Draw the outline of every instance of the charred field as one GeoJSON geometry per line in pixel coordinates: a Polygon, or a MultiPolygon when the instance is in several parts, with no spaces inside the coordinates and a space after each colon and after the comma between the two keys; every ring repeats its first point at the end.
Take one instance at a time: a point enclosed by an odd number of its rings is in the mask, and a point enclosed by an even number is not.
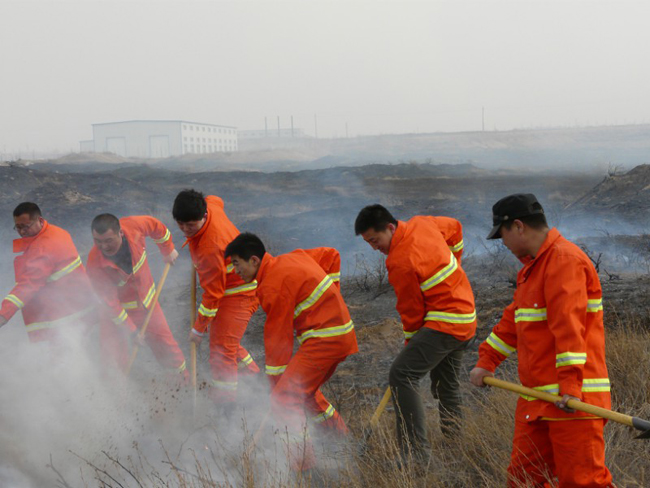
{"type": "MultiPolygon", "coordinates": [[[[4,402],[0,408],[0,481],[3,486],[199,487],[244,486],[503,487],[510,452],[515,396],[506,392],[474,389],[464,383],[465,415],[460,438],[445,442],[437,426],[437,407],[424,380],[421,390],[428,409],[434,460],[421,474],[397,469],[392,407],[388,406],[362,457],[359,445],[365,443],[368,422],[384,391],[390,364],[403,343],[394,297],[381,260],[352,231],[357,210],[370,203],[383,203],[401,220],[417,214],[448,215],[464,223],[466,247],[462,263],[473,285],[479,318],[478,340],[466,354],[464,367],[467,373],[476,361],[478,344],[487,336],[511,298],[518,264],[502,246],[483,239],[490,226],[492,202],[513,192],[534,192],[545,206],[551,224],[584,248],[599,271],[604,293],[608,361],[615,410],[647,419],[650,415],[650,239],[645,190],[650,171],[645,165],[620,176],[566,171],[487,170],[469,164],[451,165],[400,163],[276,173],[219,171],[189,173],[142,165],[62,168],[55,165],[0,164],[0,244],[5,251],[0,266],[5,290],[13,285],[11,212],[17,203],[27,200],[38,202],[48,220],[70,231],[85,261],[91,245],[89,225],[94,215],[108,211],[119,216],[153,214],[169,226],[178,249],[183,241],[170,213],[175,194],[187,187],[223,197],[227,212],[239,229],[259,233],[272,253],[319,246],[335,246],[343,255],[342,290],[356,326],[360,352],[344,361],[323,391],[353,431],[347,443],[317,443],[319,470],[303,480],[290,476],[281,459],[283,433],[266,426],[261,443],[249,454],[248,447],[268,408],[268,392],[264,379],[248,379],[239,402],[239,415],[227,422],[219,418],[207,398],[207,343],[199,349],[199,390],[195,407],[189,390],[164,386],[152,354],[146,349],[139,356],[131,380],[100,378],[93,365],[98,338],[88,345],[89,354],[63,369],[41,370],[16,317],[0,333],[6,367],[0,374],[4,402]]],[[[607,461],[619,486],[650,486],[650,448],[625,427],[611,423],[606,427],[607,461]]],[[[188,358],[190,264],[184,249],[161,296],[161,304],[176,338],[188,358]]],[[[264,364],[262,311],[257,311],[242,341],[258,364],[264,364]]],[[[499,373],[503,379],[516,380],[516,356],[502,366],[499,373]]],[[[156,281],[162,266],[154,246],[149,258],[156,281]]]]}

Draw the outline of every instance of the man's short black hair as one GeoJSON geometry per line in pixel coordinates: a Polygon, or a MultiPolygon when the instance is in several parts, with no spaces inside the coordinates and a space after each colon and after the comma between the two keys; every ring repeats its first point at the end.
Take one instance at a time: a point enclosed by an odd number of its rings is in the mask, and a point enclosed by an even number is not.
{"type": "Polygon", "coordinates": [[[30,202],[22,202],[14,209],[13,214],[14,218],[24,214],[29,214],[31,219],[37,218],[42,216],[41,211],[37,204],[30,202]]]}
{"type": "Polygon", "coordinates": [[[514,220],[520,220],[524,224],[529,227],[536,230],[542,230],[548,228],[547,220],[545,214],[535,214],[532,215],[521,217],[511,220],[503,222],[501,226],[506,228],[509,231],[514,224],[514,220]]]}
{"type": "Polygon", "coordinates": [[[389,224],[397,225],[397,221],[393,216],[386,208],[379,204],[375,204],[364,207],[359,213],[355,222],[355,233],[357,236],[364,233],[371,228],[376,232],[381,232],[385,230],[389,224]]]}
{"type": "Polygon", "coordinates": [[[259,237],[251,233],[242,233],[226,246],[225,257],[237,256],[247,261],[253,256],[257,256],[261,260],[266,252],[264,244],[259,237]]]}
{"type": "Polygon", "coordinates": [[[193,189],[185,189],[178,194],[174,201],[172,212],[174,220],[185,223],[185,222],[198,221],[202,220],[207,211],[207,204],[203,194],[193,189]]]}
{"type": "Polygon", "coordinates": [[[95,216],[93,220],[91,225],[91,229],[101,235],[105,234],[108,230],[112,230],[117,234],[121,228],[120,223],[118,218],[112,214],[106,213],[95,216]]]}

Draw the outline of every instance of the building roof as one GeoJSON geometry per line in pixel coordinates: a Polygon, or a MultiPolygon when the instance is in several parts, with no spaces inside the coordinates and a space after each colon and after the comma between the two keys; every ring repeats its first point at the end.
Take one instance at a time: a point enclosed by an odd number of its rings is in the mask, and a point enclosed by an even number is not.
{"type": "Polygon", "coordinates": [[[131,123],[183,123],[208,126],[219,127],[223,128],[238,129],[234,126],[230,126],[200,122],[195,122],[184,120],[127,120],[129,121],[108,122],[92,124],[92,126],[105,125],[111,125],[131,123]]]}

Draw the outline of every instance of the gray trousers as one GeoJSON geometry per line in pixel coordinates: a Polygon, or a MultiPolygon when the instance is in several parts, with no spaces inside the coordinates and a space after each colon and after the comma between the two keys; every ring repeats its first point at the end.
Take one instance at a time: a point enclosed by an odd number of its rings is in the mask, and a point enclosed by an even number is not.
{"type": "Polygon", "coordinates": [[[427,433],[424,405],[418,389],[420,381],[426,374],[430,374],[432,396],[439,400],[439,408],[442,432],[447,436],[453,436],[457,431],[461,414],[461,401],[459,375],[463,353],[471,339],[467,341],[461,341],[448,334],[423,327],[417,332],[392,363],[389,375],[389,381],[396,413],[398,444],[403,454],[408,455],[411,448],[414,456],[427,457],[430,449],[427,433]]]}

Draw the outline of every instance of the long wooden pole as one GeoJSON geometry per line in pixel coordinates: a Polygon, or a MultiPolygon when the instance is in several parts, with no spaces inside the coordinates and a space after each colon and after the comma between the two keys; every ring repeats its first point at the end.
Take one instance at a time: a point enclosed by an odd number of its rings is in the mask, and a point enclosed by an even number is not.
{"type": "MultiPolygon", "coordinates": [[[[566,405],[570,408],[596,416],[630,426],[645,433],[640,436],[642,438],[650,437],[650,422],[636,417],[633,417],[583,402],[574,400],[569,400],[566,405]]],[[[487,385],[496,387],[542,400],[550,403],[554,403],[562,399],[560,396],[529,388],[522,385],[517,384],[498,379],[490,376],[485,376],[482,381],[487,385]]]]}
{"type": "MultiPolygon", "coordinates": [[[[193,393],[193,415],[196,415],[197,391],[197,354],[196,343],[192,342],[190,343],[191,363],[191,382],[193,393]]],[[[194,327],[196,319],[196,307],[197,285],[197,278],[196,271],[193,262],[191,267],[192,273],[191,283],[190,318],[190,327],[194,327]]]]}
{"type": "MultiPolygon", "coordinates": [[[[164,268],[162,275],[160,279],[154,296],[143,324],[138,334],[139,340],[143,339],[148,326],[154,311],[155,307],[158,302],[159,296],[162,290],[171,266],[171,264],[167,263],[164,268]]],[[[134,345],[130,359],[125,371],[125,375],[129,375],[133,364],[138,353],[139,347],[137,341],[134,345]]]]}

